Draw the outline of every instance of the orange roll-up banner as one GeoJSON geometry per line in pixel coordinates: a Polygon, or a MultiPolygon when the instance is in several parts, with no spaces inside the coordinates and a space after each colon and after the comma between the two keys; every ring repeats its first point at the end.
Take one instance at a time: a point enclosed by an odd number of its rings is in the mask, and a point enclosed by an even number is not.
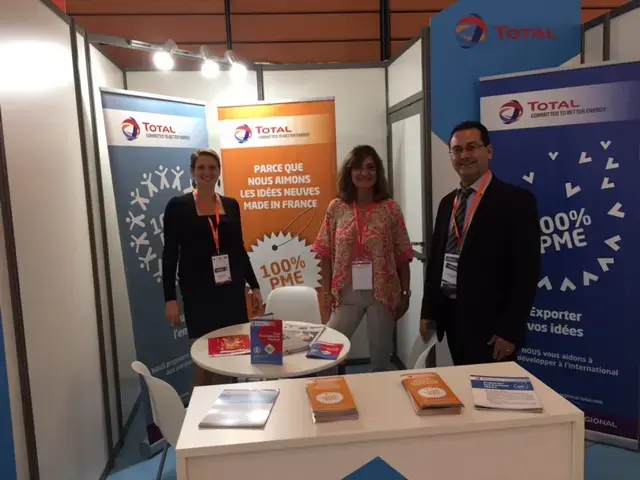
{"type": "Polygon", "coordinates": [[[234,198],[240,203],[244,240],[265,301],[272,289],[289,285],[303,285],[321,290],[321,273],[319,260],[310,249],[322,224],[327,207],[336,195],[336,144],[335,103],[333,99],[218,107],[220,127],[224,195],[234,198]]]}

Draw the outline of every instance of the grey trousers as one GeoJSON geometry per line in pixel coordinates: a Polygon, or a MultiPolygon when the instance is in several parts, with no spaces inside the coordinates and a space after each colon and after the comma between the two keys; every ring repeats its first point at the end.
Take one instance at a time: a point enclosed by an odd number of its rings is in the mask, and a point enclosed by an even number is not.
{"type": "Polygon", "coordinates": [[[345,287],[341,293],[339,305],[332,314],[327,326],[340,332],[351,339],[366,313],[367,317],[368,336],[371,364],[375,371],[385,371],[394,369],[390,360],[393,347],[393,333],[396,316],[374,297],[373,291],[354,291],[350,285],[345,287]]]}

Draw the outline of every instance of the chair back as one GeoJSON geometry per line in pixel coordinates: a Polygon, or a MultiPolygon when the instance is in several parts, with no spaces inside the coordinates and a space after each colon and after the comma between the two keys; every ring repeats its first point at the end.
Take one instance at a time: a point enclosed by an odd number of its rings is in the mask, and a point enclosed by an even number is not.
{"type": "Polygon", "coordinates": [[[272,290],[267,299],[265,312],[273,314],[277,319],[285,321],[294,321],[305,322],[315,324],[322,324],[322,320],[320,310],[317,291],[310,287],[304,286],[284,286],[272,290]]]}
{"type": "Polygon", "coordinates": [[[175,389],[165,381],[152,376],[146,366],[137,360],[132,363],[132,369],[137,373],[142,376],[148,389],[153,412],[154,422],[158,427],[166,441],[172,446],[176,445],[185,416],[186,412],[183,403],[175,389]]]}
{"type": "Polygon", "coordinates": [[[437,342],[437,335],[433,334],[429,339],[426,345],[424,350],[417,360],[413,368],[414,369],[423,369],[427,367],[425,367],[427,358],[432,349],[434,348],[437,342]]]}

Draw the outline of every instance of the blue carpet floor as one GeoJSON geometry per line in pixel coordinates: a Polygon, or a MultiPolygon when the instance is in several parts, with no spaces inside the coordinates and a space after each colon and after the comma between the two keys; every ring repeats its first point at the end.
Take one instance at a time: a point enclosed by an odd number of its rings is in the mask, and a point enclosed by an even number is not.
{"type": "MultiPolygon", "coordinates": [[[[640,480],[640,453],[633,452],[603,445],[587,443],[585,454],[585,480],[640,480]]],[[[155,478],[161,456],[160,454],[148,460],[141,459],[139,447],[146,434],[143,416],[139,410],[138,414],[134,420],[128,433],[125,444],[116,461],[114,471],[109,475],[108,480],[151,480],[155,478]]],[[[172,447],[168,452],[162,480],[177,480],[175,454],[172,447]]],[[[361,367],[348,367],[348,374],[368,371],[368,366],[361,367]]]]}

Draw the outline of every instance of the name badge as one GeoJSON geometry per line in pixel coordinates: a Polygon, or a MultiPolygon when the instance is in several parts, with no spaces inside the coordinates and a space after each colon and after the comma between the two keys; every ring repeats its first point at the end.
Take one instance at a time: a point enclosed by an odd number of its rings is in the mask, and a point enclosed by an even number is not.
{"type": "Polygon", "coordinates": [[[363,262],[361,261],[352,263],[352,284],[353,290],[361,291],[364,290],[373,290],[373,273],[372,262],[363,262]]]}
{"type": "Polygon", "coordinates": [[[457,273],[458,267],[459,255],[455,254],[445,254],[444,259],[444,263],[442,275],[441,287],[448,290],[450,289],[454,291],[456,287],[457,283],[457,273]]]}
{"type": "Polygon", "coordinates": [[[223,255],[217,255],[212,257],[213,270],[214,274],[214,280],[216,285],[225,284],[231,282],[231,278],[229,258],[227,254],[223,255]]]}

